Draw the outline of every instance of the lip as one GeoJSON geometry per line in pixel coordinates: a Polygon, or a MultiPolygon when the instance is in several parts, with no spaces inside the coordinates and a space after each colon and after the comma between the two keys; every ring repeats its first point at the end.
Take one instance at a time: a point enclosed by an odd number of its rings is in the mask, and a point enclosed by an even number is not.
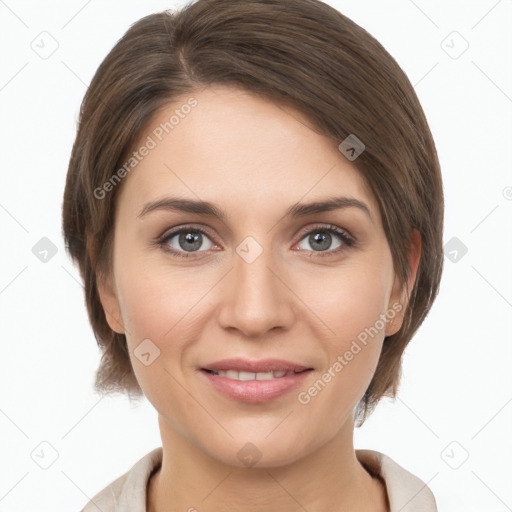
{"type": "Polygon", "coordinates": [[[262,372],[281,371],[288,371],[300,372],[313,368],[296,363],[279,359],[266,359],[258,361],[253,361],[241,358],[234,358],[230,359],[226,359],[210,363],[200,368],[204,370],[225,371],[232,370],[256,373],[262,372]]]}
{"type": "MultiPolygon", "coordinates": [[[[267,380],[259,380],[241,381],[210,373],[202,368],[199,373],[204,376],[207,380],[217,391],[230,398],[241,402],[250,403],[260,403],[270,401],[291,391],[299,386],[312,373],[313,369],[306,369],[299,373],[267,380]]],[[[242,371],[251,371],[249,370],[239,370],[242,371]]]]}

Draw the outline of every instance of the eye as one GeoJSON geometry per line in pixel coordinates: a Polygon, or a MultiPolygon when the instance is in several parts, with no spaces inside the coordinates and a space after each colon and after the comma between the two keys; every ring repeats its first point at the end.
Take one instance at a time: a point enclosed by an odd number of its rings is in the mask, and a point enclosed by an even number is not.
{"type": "Polygon", "coordinates": [[[186,227],[173,231],[159,240],[159,245],[164,246],[165,249],[179,257],[188,257],[188,253],[204,252],[212,248],[213,244],[206,232],[198,228],[186,227]],[[202,246],[204,250],[200,250],[202,246]],[[206,241],[206,247],[204,246],[206,241]]]}
{"type": "MultiPolygon", "coordinates": [[[[306,231],[297,245],[300,251],[310,252],[317,256],[332,256],[342,252],[356,245],[356,240],[344,230],[334,225],[320,225],[306,231]],[[309,245],[309,248],[300,245],[309,245]],[[332,248],[333,241],[336,245],[332,248]]],[[[209,234],[202,229],[191,226],[185,226],[178,229],[174,230],[158,239],[156,243],[174,256],[185,258],[190,258],[197,254],[206,252],[217,246],[212,241],[209,234]]]]}
{"type": "Polygon", "coordinates": [[[334,253],[338,253],[346,249],[355,245],[355,239],[345,231],[333,225],[329,225],[328,227],[322,226],[318,226],[306,232],[298,246],[300,250],[311,251],[315,253],[325,253],[318,256],[331,255],[334,253]],[[300,247],[300,243],[302,243],[305,242],[312,248],[304,247],[300,247]],[[336,246],[332,247],[333,242],[336,242],[336,238],[338,242],[336,246]]]}

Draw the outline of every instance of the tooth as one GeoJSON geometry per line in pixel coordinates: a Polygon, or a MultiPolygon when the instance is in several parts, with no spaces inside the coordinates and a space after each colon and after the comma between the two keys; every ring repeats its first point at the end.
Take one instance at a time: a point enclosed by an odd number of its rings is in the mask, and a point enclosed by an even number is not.
{"type": "Polygon", "coordinates": [[[244,381],[255,380],[256,378],[256,373],[242,371],[239,372],[238,380],[244,381]]]}
{"type": "Polygon", "coordinates": [[[212,371],[212,374],[232,379],[241,381],[260,380],[271,380],[275,378],[279,378],[287,376],[295,375],[297,373],[293,371],[282,371],[262,372],[254,373],[256,372],[251,372],[232,370],[220,371],[212,371]]]}
{"type": "MultiPolygon", "coordinates": [[[[274,374],[273,372],[261,372],[256,374],[256,380],[270,380],[274,378],[274,374]]],[[[275,376],[278,376],[277,373],[285,373],[283,372],[275,372],[276,375],[275,376]]]]}

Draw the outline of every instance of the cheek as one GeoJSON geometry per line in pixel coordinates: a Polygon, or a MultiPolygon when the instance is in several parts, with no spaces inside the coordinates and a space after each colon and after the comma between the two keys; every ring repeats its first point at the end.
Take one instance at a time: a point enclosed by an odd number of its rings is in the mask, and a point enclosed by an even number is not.
{"type": "Polygon", "coordinates": [[[323,344],[328,353],[328,362],[314,390],[305,392],[309,395],[318,395],[317,405],[326,407],[333,410],[348,410],[362,397],[370,382],[379,359],[385,335],[387,302],[389,291],[389,276],[384,269],[377,266],[362,266],[341,272],[338,277],[322,284],[322,293],[317,295],[315,309],[319,311],[319,316],[332,332],[324,340],[323,344]],[[329,388],[327,392],[322,392],[324,388],[329,388]]]}
{"type": "MultiPolygon", "coordinates": [[[[150,338],[157,346],[162,347],[167,340],[174,337],[174,333],[181,330],[189,318],[194,316],[194,309],[209,286],[208,277],[203,275],[198,279],[197,273],[192,269],[184,267],[178,268],[166,264],[160,253],[156,249],[148,255],[141,251],[133,251],[132,255],[123,259],[119,258],[116,280],[120,293],[120,304],[123,320],[132,344],[136,344],[145,338],[150,338]]],[[[212,279],[211,287],[216,282],[212,279]]],[[[133,245],[139,242],[134,241],[133,245]]]]}
{"type": "Polygon", "coordinates": [[[181,316],[182,302],[178,299],[179,295],[161,281],[156,281],[154,277],[147,278],[142,275],[131,277],[127,277],[122,286],[121,310],[128,337],[132,344],[136,344],[144,338],[150,338],[155,344],[160,345],[161,341],[181,316]]]}
{"type": "Polygon", "coordinates": [[[199,280],[197,274],[186,268],[170,271],[161,265],[153,265],[149,262],[125,260],[117,273],[117,282],[120,293],[119,301],[132,365],[138,381],[147,396],[153,388],[157,388],[159,384],[173,378],[165,371],[174,372],[186,358],[190,341],[197,339],[201,328],[200,320],[204,313],[205,301],[204,294],[216,283],[213,276],[210,282],[208,275],[199,280]]]}
{"type": "Polygon", "coordinates": [[[354,340],[358,338],[364,338],[364,333],[370,329],[374,336],[383,338],[385,327],[381,319],[387,308],[392,274],[386,265],[381,265],[378,261],[366,264],[362,263],[341,269],[327,280],[322,280],[315,297],[310,294],[311,302],[315,304],[314,308],[323,322],[330,328],[333,341],[333,348],[343,350],[354,340]],[[375,335],[378,330],[380,335],[375,335]]]}

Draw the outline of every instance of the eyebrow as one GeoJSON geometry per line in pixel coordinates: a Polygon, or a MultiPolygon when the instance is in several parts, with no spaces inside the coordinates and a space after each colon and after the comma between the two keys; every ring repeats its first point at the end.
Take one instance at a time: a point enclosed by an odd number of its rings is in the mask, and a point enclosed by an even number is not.
{"type": "MultiPolygon", "coordinates": [[[[208,201],[185,199],[174,197],[167,197],[162,199],[146,203],[137,217],[140,218],[155,210],[174,210],[202,215],[212,216],[225,222],[227,215],[225,212],[208,201]]],[[[287,217],[297,218],[319,213],[340,209],[351,208],[357,208],[366,213],[373,222],[369,207],[363,202],[355,198],[341,197],[334,197],[323,200],[305,204],[303,203],[295,203],[287,209],[284,216],[287,217]]]]}

